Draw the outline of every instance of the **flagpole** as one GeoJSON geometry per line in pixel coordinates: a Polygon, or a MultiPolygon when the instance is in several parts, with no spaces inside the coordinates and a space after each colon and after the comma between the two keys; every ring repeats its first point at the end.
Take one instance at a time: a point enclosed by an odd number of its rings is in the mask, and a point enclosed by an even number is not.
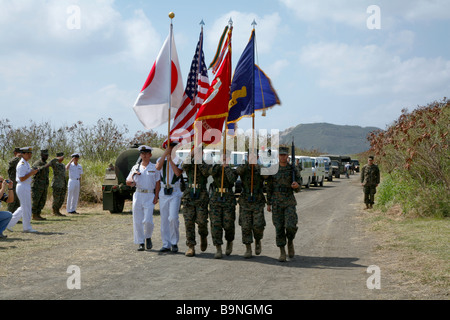
{"type": "MultiPolygon", "coordinates": [[[[174,12],[170,12],[168,16],[169,16],[170,20],[169,43],[169,97],[168,102],[169,100],[168,107],[168,140],[167,138],[168,143],[167,148],[170,148],[170,127],[171,111],[171,107],[172,75],[172,48],[173,30],[173,26],[172,21],[175,16],[174,12]]],[[[169,176],[169,171],[170,165],[168,160],[167,158],[166,169],[166,189],[170,189],[169,176]]]]}
{"type": "MultiPolygon", "coordinates": [[[[198,51],[197,70],[196,75],[197,73],[197,94],[194,99],[198,99],[198,83],[201,76],[200,73],[200,65],[202,60],[201,57],[203,42],[203,27],[205,24],[203,20],[203,18],[200,23],[201,27],[201,38],[198,51]]],[[[194,196],[196,193],[196,187],[197,169],[197,165],[194,160],[194,196]]],[[[196,103],[196,101],[193,102],[196,103]]]]}
{"type": "MultiPolygon", "coordinates": [[[[225,163],[226,161],[226,149],[227,131],[228,131],[227,128],[228,127],[225,120],[224,124],[225,126],[224,137],[223,150],[223,154],[225,157],[225,163]]],[[[221,199],[223,198],[223,194],[224,174],[224,162],[222,165],[221,190],[221,199]]],[[[230,26],[228,33],[230,34],[233,23],[233,22],[230,16],[229,23],[229,28],[230,26]]],[[[228,43],[228,48],[230,56],[231,58],[231,38],[230,41],[228,43]]],[[[230,70],[229,74],[231,75],[231,71],[232,65],[230,62],[229,66],[230,70]]]]}
{"type": "MultiPolygon", "coordinates": [[[[254,153],[254,149],[255,147],[254,143],[255,137],[254,138],[255,126],[255,81],[254,77],[255,55],[255,39],[253,39],[253,54],[252,75],[252,84],[253,88],[252,93],[252,108],[253,106],[252,115],[252,154],[254,153]]],[[[254,180],[254,164],[251,164],[251,197],[253,200],[254,180]]],[[[252,23],[253,29],[253,35],[255,38],[255,27],[257,24],[255,20],[254,19],[252,23]]]]}

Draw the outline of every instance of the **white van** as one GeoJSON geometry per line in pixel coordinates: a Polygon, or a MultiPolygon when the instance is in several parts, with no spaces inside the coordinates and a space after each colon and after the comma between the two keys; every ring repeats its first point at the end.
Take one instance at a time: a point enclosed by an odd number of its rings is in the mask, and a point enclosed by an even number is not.
{"type": "Polygon", "coordinates": [[[297,162],[298,159],[298,164],[299,170],[301,169],[300,173],[302,182],[302,185],[306,187],[307,188],[309,188],[312,181],[313,174],[312,170],[313,164],[313,160],[308,156],[295,156],[297,162]]]}
{"type": "Polygon", "coordinates": [[[325,177],[327,180],[328,181],[332,181],[333,177],[333,172],[331,164],[331,159],[328,157],[319,157],[323,159],[325,168],[325,177]]]}
{"type": "Polygon", "coordinates": [[[312,169],[313,173],[312,182],[316,187],[320,185],[321,186],[323,186],[323,183],[325,179],[325,164],[323,158],[319,157],[311,157],[312,161],[313,159],[312,165],[312,169]]]}

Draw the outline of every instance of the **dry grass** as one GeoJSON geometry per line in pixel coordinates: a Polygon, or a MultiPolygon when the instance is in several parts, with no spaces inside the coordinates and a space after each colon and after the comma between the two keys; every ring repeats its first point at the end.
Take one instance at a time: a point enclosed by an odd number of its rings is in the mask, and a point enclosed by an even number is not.
{"type": "Polygon", "coordinates": [[[403,286],[408,288],[412,299],[448,299],[450,290],[450,247],[448,239],[450,238],[450,219],[418,218],[407,218],[403,216],[401,208],[395,206],[385,213],[370,210],[366,216],[369,223],[369,231],[377,237],[378,243],[375,254],[377,259],[382,263],[381,269],[384,277],[388,278],[391,286],[403,286]]]}

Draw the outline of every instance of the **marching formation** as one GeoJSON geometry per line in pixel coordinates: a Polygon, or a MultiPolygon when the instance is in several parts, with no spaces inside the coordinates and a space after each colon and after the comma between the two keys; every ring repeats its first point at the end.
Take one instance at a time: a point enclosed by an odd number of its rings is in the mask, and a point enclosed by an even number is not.
{"type": "Polygon", "coordinates": [[[126,180],[127,186],[136,187],[132,203],[133,219],[134,241],[138,246],[138,251],[150,250],[153,246],[152,237],[154,228],[153,217],[154,206],[159,202],[160,206],[162,247],[159,252],[178,252],[179,230],[179,221],[178,216],[181,208],[185,224],[187,250],[185,255],[189,257],[195,256],[196,236],[196,224],[200,243],[200,251],[206,251],[208,244],[208,220],[209,218],[212,243],[216,248],[215,259],[223,258],[223,245],[226,240],[225,255],[230,255],[233,250],[233,242],[235,238],[236,206],[239,202],[239,215],[238,220],[242,230],[242,241],[246,247],[244,258],[251,258],[253,254],[251,244],[255,241],[254,254],[259,255],[262,250],[261,242],[266,224],[264,210],[266,203],[268,212],[272,212],[272,219],[276,232],[276,244],[280,249],[279,261],[287,261],[285,246],[288,246],[288,255],[291,259],[295,253],[293,241],[296,235],[298,218],[294,193],[300,191],[300,175],[296,167],[288,162],[289,148],[285,146],[279,147],[279,170],[275,175],[261,176],[261,166],[251,159],[234,170],[229,165],[229,154],[224,154],[222,164],[208,164],[203,160],[201,164],[194,164],[194,150],[190,156],[192,161],[183,165],[178,157],[172,159],[172,151],[175,144],[171,143],[162,156],[156,161],[156,165],[150,162],[152,148],[144,145],[139,147],[140,158],[137,164],[133,166],[126,180]],[[242,191],[237,202],[233,188],[238,176],[242,177],[242,191]],[[210,175],[213,180],[213,192],[210,196],[207,190],[207,180],[210,175]],[[181,193],[182,172],[186,174],[187,184],[181,193]],[[266,180],[267,199],[262,191],[266,180]]]}

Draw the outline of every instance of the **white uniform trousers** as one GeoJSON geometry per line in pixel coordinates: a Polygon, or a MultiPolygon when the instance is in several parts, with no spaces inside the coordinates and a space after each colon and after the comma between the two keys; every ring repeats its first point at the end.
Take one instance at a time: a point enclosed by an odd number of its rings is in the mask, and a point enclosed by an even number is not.
{"type": "Polygon", "coordinates": [[[72,212],[76,211],[78,203],[80,191],[80,180],[69,179],[68,184],[67,195],[68,193],[67,200],[67,212],[72,212]]]}
{"type": "Polygon", "coordinates": [[[154,193],[149,193],[135,192],[133,196],[133,202],[132,207],[133,219],[134,241],[135,244],[144,244],[146,239],[152,237],[153,229],[154,229],[153,216],[154,205],[153,203],[154,197],[154,193]]]}
{"type": "Polygon", "coordinates": [[[159,195],[160,216],[161,222],[161,233],[162,243],[164,248],[171,248],[171,245],[177,245],[179,240],[179,213],[181,201],[182,193],[179,186],[174,186],[173,191],[171,195],[165,195],[163,185],[161,188],[159,195]]]}
{"type": "Polygon", "coordinates": [[[31,230],[32,206],[31,189],[31,185],[29,184],[18,183],[16,187],[16,193],[19,199],[20,203],[20,207],[14,212],[10,221],[7,228],[11,228],[23,217],[23,231],[31,230]]]}

